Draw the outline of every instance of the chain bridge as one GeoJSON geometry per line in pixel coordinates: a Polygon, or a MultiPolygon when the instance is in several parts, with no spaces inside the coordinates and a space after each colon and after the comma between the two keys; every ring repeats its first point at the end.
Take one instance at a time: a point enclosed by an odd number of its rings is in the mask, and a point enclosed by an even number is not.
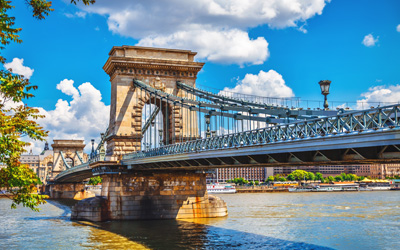
{"type": "MultiPolygon", "coordinates": [[[[302,108],[298,106],[295,98],[258,97],[224,92],[212,92],[196,87],[196,78],[204,63],[194,61],[195,52],[184,50],[161,49],[132,46],[113,47],[103,68],[110,77],[111,85],[111,101],[109,126],[87,162],[67,169],[54,178],[54,183],[80,182],[89,177],[99,175],[103,177],[102,195],[107,198],[108,209],[106,219],[181,218],[225,216],[227,212],[223,201],[209,198],[205,190],[205,170],[222,167],[315,165],[356,164],[397,162],[400,158],[399,104],[356,111],[302,108]],[[135,203],[135,198],[142,202],[135,203]]],[[[83,215],[78,207],[73,217],[94,220],[105,220],[103,210],[94,215],[83,215]]]]}

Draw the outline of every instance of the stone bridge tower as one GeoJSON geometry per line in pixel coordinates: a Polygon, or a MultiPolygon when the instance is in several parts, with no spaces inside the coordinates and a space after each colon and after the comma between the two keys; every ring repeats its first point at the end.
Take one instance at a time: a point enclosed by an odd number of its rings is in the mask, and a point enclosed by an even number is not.
{"type": "Polygon", "coordinates": [[[188,116],[192,116],[191,119],[195,120],[197,116],[184,110],[177,106],[161,102],[133,85],[133,79],[140,80],[153,87],[174,95],[183,97],[181,92],[177,87],[176,81],[180,81],[191,86],[195,86],[197,74],[202,68],[205,63],[194,62],[194,56],[198,53],[187,50],[165,49],[153,48],[134,46],[122,46],[120,47],[113,47],[109,54],[109,57],[103,68],[110,77],[111,87],[111,105],[110,112],[109,131],[107,135],[107,155],[113,156],[117,156],[136,151],[141,149],[142,133],[142,112],[144,105],[149,104],[162,105],[161,109],[163,120],[163,136],[164,144],[168,144],[173,143],[167,138],[180,138],[193,139],[198,137],[198,129],[183,122],[188,116]]]}
{"type": "Polygon", "coordinates": [[[84,140],[53,140],[54,143],[51,145],[53,149],[53,164],[52,175],[53,177],[70,167],[73,167],[87,161],[87,155],[83,152],[84,146],[85,148],[84,140]],[[65,165],[65,161],[69,165],[67,166],[65,165]]]}

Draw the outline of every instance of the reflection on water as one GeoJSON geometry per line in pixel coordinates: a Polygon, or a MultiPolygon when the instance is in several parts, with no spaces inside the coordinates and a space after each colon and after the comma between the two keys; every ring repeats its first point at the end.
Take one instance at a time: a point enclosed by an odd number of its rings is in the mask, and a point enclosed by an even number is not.
{"type": "Polygon", "coordinates": [[[41,213],[35,213],[25,208],[10,210],[10,200],[0,198],[0,248],[15,249],[157,249],[351,249],[395,249],[400,243],[398,236],[400,232],[400,192],[384,192],[307,194],[277,193],[220,195],[228,204],[229,214],[228,218],[186,220],[118,221],[97,223],[83,222],[73,222],[69,220],[71,203],[52,201],[42,206],[41,213]]]}

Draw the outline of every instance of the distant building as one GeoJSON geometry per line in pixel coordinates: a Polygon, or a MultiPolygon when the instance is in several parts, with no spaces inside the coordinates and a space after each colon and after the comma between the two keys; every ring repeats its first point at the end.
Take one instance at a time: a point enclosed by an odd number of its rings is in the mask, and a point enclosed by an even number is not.
{"type": "Polygon", "coordinates": [[[53,150],[50,150],[48,143],[46,142],[43,150],[40,155],[33,155],[31,150],[30,154],[21,155],[20,162],[27,165],[36,173],[43,183],[47,183],[47,179],[52,179],[59,173],[69,168],[82,163],[88,160],[88,155],[82,151],[85,145],[83,140],[54,140],[54,144],[52,144],[53,150]]]}
{"type": "Polygon", "coordinates": [[[225,182],[228,180],[241,177],[248,180],[253,180],[264,181],[270,176],[279,174],[285,176],[298,169],[315,173],[320,172],[324,177],[340,175],[341,173],[352,174],[359,176],[369,176],[375,179],[384,179],[388,177],[400,176],[400,164],[382,164],[360,165],[349,165],[313,166],[304,166],[266,167],[220,168],[214,169],[207,177],[207,182],[225,182]]]}
{"type": "Polygon", "coordinates": [[[236,167],[234,168],[218,168],[213,170],[213,173],[209,174],[208,175],[208,182],[225,182],[228,180],[241,177],[247,180],[253,180],[264,181],[270,175],[267,175],[273,172],[268,172],[267,168],[263,167],[236,167]]]}

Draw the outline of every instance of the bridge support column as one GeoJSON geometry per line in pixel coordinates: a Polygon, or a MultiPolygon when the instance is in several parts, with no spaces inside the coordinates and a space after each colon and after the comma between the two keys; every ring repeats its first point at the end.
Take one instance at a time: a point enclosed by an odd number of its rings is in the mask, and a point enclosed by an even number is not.
{"type": "Polygon", "coordinates": [[[165,219],[178,219],[220,217],[227,216],[227,207],[225,202],[217,197],[209,195],[206,190],[206,181],[205,174],[201,174],[192,172],[174,172],[170,173],[143,173],[119,175],[102,175],[103,180],[102,197],[91,198],[81,201],[73,207],[72,212],[71,219],[96,221],[113,220],[165,219]]]}
{"type": "Polygon", "coordinates": [[[85,189],[85,185],[81,183],[62,183],[58,184],[50,184],[49,187],[49,197],[52,199],[74,199],[79,200],[93,197],[96,195],[94,193],[86,191],[85,189]]]}

